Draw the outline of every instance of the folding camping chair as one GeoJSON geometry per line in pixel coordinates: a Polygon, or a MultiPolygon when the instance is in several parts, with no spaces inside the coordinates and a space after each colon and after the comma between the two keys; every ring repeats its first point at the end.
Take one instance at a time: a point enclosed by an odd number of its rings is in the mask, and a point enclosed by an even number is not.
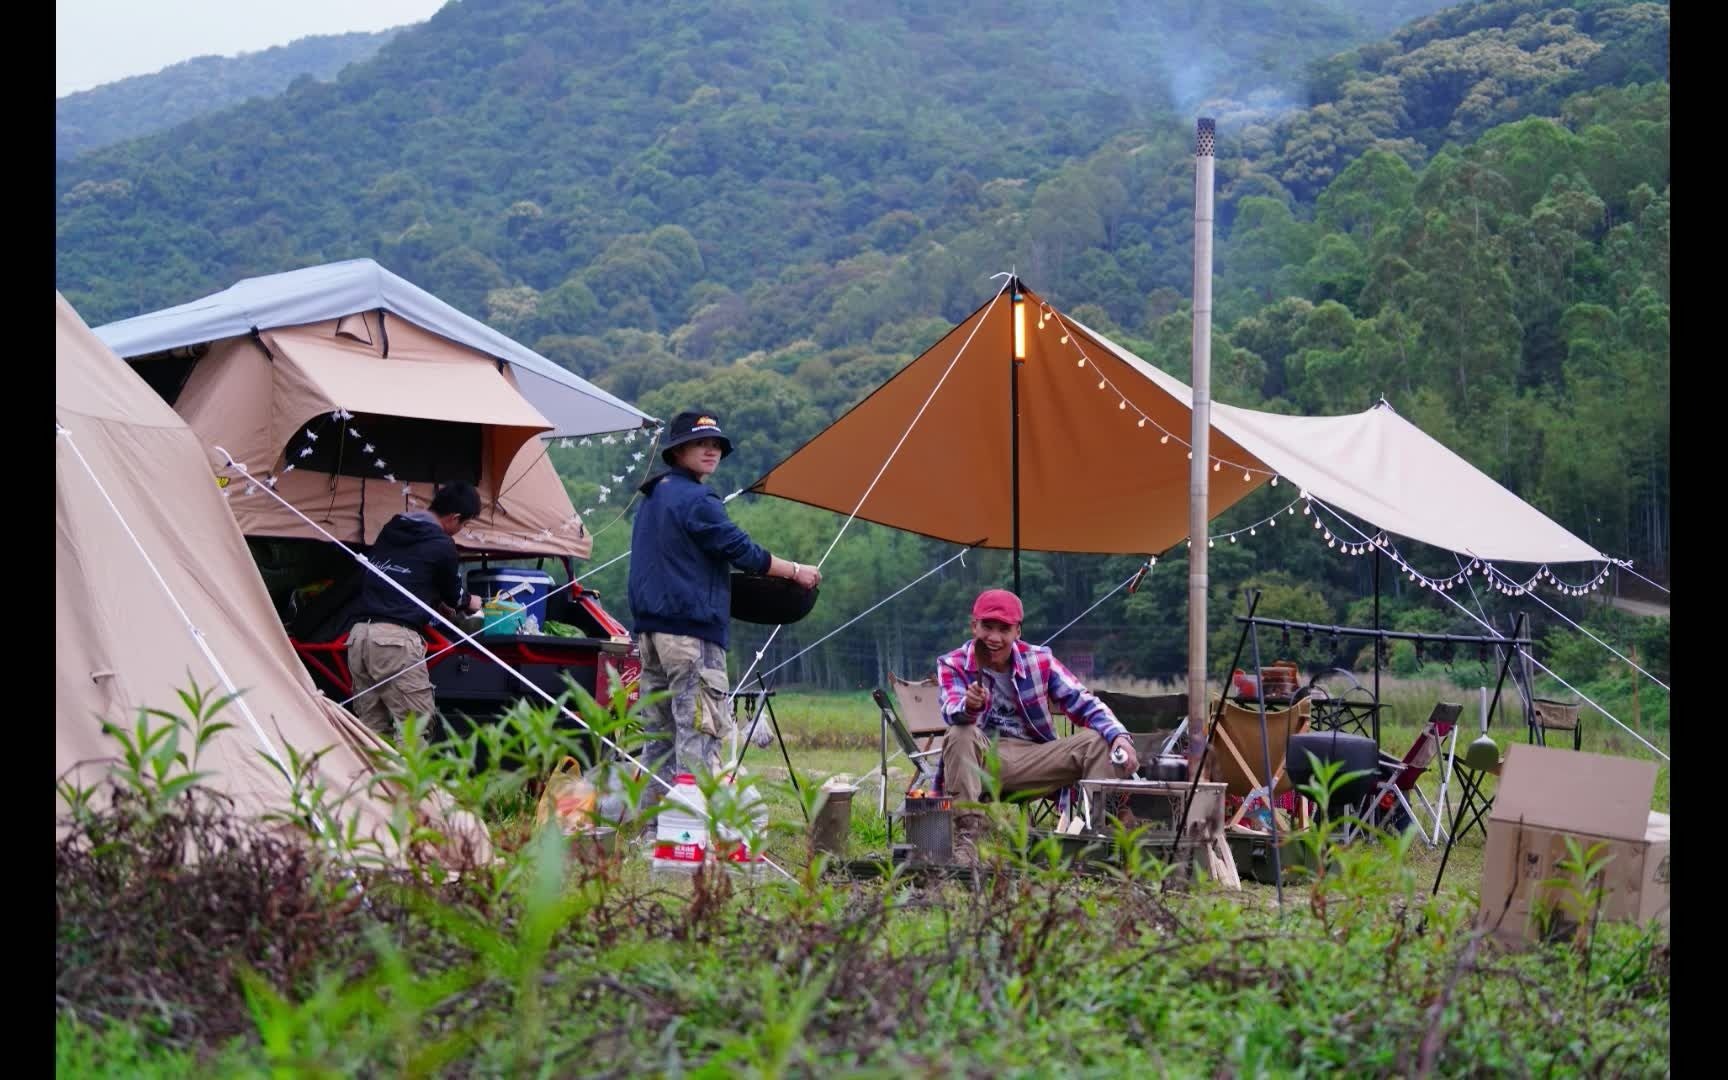
{"type": "Polygon", "coordinates": [[[1453,771],[1462,705],[1442,702],[1436,704],[1415,742],[1401,760],[1381,754],[1381,780],[1367,800],[1365,810],[1361,816],[1366,824],[1384,828],[1396,821],[1400,810],[1418,829],[1418,833],[1430,847],[1438,845],[1444,832],[1448,787],[1453,771]],[[1433,801],[1419,788],[1419,781],[1433,761],[1446,750],[1439,788],[1433,801]],[[1425,828],[1410,799],[1411,794],[1421,804],[1433,825],[1425,828]],[[1445,745],[1448,736],[1451,741],[1450,750],[1445,745]]]}
{"type": "MultiPolygon", "coordinates": [[[[933,787],[940,782],[942,745],[948,725],[942,717],[937,683],[933,678],[912,682],[890,673],[892,700],[879,688],[873,693],[884,723],[884,750],[880,765],[883,779],[880,803],[885,819],[888,815],[886,791],[886,736],[892,735],[899,749],[914,765],[915,775],[907,790],[933,787]],[[917,743],[918,737],[925,739],[921,748],[917,743]]],[[[1031,824],[1039,825],[1054,817],[1058,807],[1057,792],[1040,795],[1027,801],[1031,824]]]]}
{"type": "Polygon", "coordinates": [[[1129,732],[1140,760],[1145,762],[1160,754],[1172,752],[1186,729],[1187,694],[1137,695],[1105,690],[1093,690],[1094,694],[1105,704],[1129,732]]]}
{"type": "Polygon", "coordinates": [[[1535,697],[1531,704],[1531,742],[1545,746],[1548,731],[1571,732],[1574,750],[1581,750],[1582,730],[1580,719],[1580,705],[1535,697]]]}
{"type": "MultiPolygon", "coordinates": [[[[1214,755],[1218,777],[1227,784],[1227,793],[1244,801],[1227,823],[1228,827],[1237,827],[1248,809],[1247,797],[1257,790],[1266,788],[1268,801],[1274,803],[1280,794],[1293,788],[1285,762],[1289,735],[1307,732],[1310,726],[1311,698],[1304,698],[1288,708],[1266,710],[1267,747],[1271,755],[1273,775],[1263,781],[1256,766],[1248,762],[1263,763],[1264,759],[1260,738],[1260,716],[1258,706],[1251,707],[1226,700],[1223,714],[1216,731],[1220,753],[1214,755]]],[[[1295,800],[1300,827],[1308,826],[1308,801],[1299,794],[1295,800]]],[[[1215,711],[1219,703],[1214,695],[1211,707],[1215,711]]]]}
{"type": "Polygon", "coordinates": [[[871,694],[880,712],[882,728],[880,771],[881,783],[879,805],[883,816],[887,818],[887,767],[889,759],[888,740],[892,735],[897,753],[904,755],[913,766],[914,775],[907,790],[934,788],[937,782],[941,750],[938,741],[946,727],[935,701],[934,686],[907,684],[891,675],[897,698],[903,685],[913,692],[901,699],[901,707],[913,718],[910,724],[905,720],[888,694],[879,687],[871,694]],[[916,739],[920,732],[927,737],[922,747],[916,739]],[[930,726],[931,713],[937,726],[932,730],[930,726]]]}

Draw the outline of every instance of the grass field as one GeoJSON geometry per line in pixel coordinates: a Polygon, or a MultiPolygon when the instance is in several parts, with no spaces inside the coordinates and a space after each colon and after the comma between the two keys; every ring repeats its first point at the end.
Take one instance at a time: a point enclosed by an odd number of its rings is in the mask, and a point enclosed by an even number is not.
{"type": "MultiPolygon", "coordinates": [[[[885,853],[886,828],[880,813],[880,786],[875,777],[880,757],[880,720],[869,693],[782,693],[775,696],[774,708],[784,736],[786,750],[802,784],[819,785],[830,776],[866,782],[853,801],[852,855],[863,858],[885,853]]],[[[1444,681],[1383,678],[1382,748],[1400,756],[1413,745],[1434,703],[1445,700],[1466,705],[1458,743],[1459,753],[1480,731],[1477,701],[1444,681]]],[[[791,792],[784,758],[778,745],[765,749],[749,748],[744,759],[747,771],[772,782],[769,798],[777,819],[796,824],[803,817],[791,792]]],[[[1442,894],[1473,897],[1480,884],[1484,836],[1480,829],[1469,829],[1447,859],[1442,894]]],[[[1656,756],[1600,717],[1585,717],[1583,747],[1587,751],[1654,760],[1656,756]]],[[[911,781],[912,771],[890,742],[888,806],[893,809],[911,781]]],[[[1416,842],[1409,852],[1410,863],[1432,882],[1440,868],[1444,837],[1436,846],[1416,842]]],[[[1132,693],[1172,693],[1182,691],[1182,684],[1103,683],[1100,688],[1132,693]]],[[[1526,737],[1516,711],[1510,720],[1498,720],[1494,731],[1503,751],[1509,742],[1526,737]]],[[[1668,765],[1660,760],[1652,809],[1668,811],[1668,765]]],[[[789,862],[800,863],[807,857],[795,841],[781,839],[771,850],[789,862]]],[[[1432,802],[1437,796],[1442,770],[1433,766],[1418,784],[1432,802]]],[[[1666,752],[1667,732],[1645,731],[1640,734],[1666,752]]],[[[1245,881],[1245,890],[1272,892],[1272,888],[1245,881]]],[[[1456,810],[1456,798],[1448,798],[1449,813],[1456,810]]],[[[1484,784],[1491,795],[1495,780],[1489,778],[1484,784]]],[[[1562,745],[1551,736],[1550,745],[1562,745]]]]}
{"type": "MultiPolygon", "coordinates": [[[[778,746],[747,752],[748,773],[765,781],[777,831],[769,852],[793,876],[659,878],[634,844],[619,862],[572,866],[552,833],[533,839],[530,798],[489,803],[499,863],[453,882],[397,872],[325,872],[280,838],[205,844],[197,861],[185,858],[186,843],[234,828],[179,801],[162,819],[59,846],[57,865],[57,1076],[224,1076],[992,1076],[1651,1076],[1667,1071],[1669,948],[1664,933],[1618,924],[1518,953],[1490,948],[1472,932],[1484,842],[1475,832],[1456,845],[1439,896],[1429,899],[1441,853],[1419,842],[1381,839],[1328,848],[1329,875],[1286,886],[1280,908],[1269,885],[1162,887],[1164,867],[1128,858],[1112,876],[1086,877],[1012,842],[988,850],[986,873],[973,883],[853,882],[811,874],[799,811],[778,746]]],[[[875,770],[880,728],[868,694],[781,694],[774,700],[793,765],[803,785],[875,770]]],[[[1404,681],[1388,685],[1383,745],[1401,754],[1434,701],[1457,691],[1404,681]]],[[[853,802],[852,855],[886,854],[886,831],[869,784],[853,802]]],[[[909,776],[903,759],[889,767],[889,804],[896,805],[909,776]]],[[[1585,749],[1611,749],[1606,731],[1586,726],[1585,749]]],[[[1666,767],[1654,801],[1667,808],[1666,767]]]]}

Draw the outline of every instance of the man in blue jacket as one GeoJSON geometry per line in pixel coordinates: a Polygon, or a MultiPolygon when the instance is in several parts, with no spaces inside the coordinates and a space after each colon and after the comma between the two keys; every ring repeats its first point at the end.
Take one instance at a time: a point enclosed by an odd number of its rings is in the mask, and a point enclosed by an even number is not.
{"type": "Polygon", "coordinates": [[[725,704],[729,685],[726,662],[731,603],[731,568],[793,580],[806,589],[814,588],[822,577],[816,568],[773,557],[730,520],[720,496],[703,483],[733,447],[712,411],[696,410],[680,413],[672,422],[662,456],[669,469],[651,476],[639,487],[643,500],[634,520],[628,591],[642,667],[641,689],[644,695],[670,691],[669,696],[648,708],[644,714],[645,758],[669,784],[679,772],[699,776],[719,769],[721,740],[733,724],[725,704]]]}

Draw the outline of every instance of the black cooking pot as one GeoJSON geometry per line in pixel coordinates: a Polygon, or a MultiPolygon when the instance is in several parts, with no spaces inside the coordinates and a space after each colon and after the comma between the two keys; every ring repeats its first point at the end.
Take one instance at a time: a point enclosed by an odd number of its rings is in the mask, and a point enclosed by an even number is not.
{"type": "Polygon", "coordinates": [[[1158,755],[1141,764],[1140,775],[1146,779],[1162,781],[1184,781],[1188,779],[1188,763],[1185,757],[1178,755],[1158,755]]]}
{"type": "Polygon", "coordinates": [[[798,622],[809,614],[815,605],[820,588],[806,589],[790,579],[738,572],[731,574],[731,591],[730,612],[733,619],[763,625],[786,625],[798,622]]]}

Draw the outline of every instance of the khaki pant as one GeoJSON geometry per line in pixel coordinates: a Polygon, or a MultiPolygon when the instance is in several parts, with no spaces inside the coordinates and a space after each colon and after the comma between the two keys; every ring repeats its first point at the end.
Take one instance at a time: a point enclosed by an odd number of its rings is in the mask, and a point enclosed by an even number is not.
{"type": "MultiPolygon", "coordinates": [[[[1083,779],[1112,778],[1123,775],[1109,760],[1109,746],[1097,732],[1087,729],[1047,744],[1002,737],[994,740],[1000,768],[1001,794],[1052,792],[1083,779]]],[[[950,725],[942,743],[943,791],[955,800],[957,821],[968,826],[982,820],[977,811],[965,809],[958,804],[979,802],[983,787],[983,769],[990,738],[975,725],[950,725]]]]}
{"type": "MultiPolygon", "coordinates": [[[[643,730],[646,740],[642,757],[670,785],[680,772],[699,777],[717,771],[721,763],[721,741],[729,736],[734,725],[727,706],[728,681],[725,650],[718,645],[692,636],[644,631],[637,640],[642,666],[640,687],[643,695],[663,693],[667,695],[644,710],[643,730]]],[[[651,784],[644,800],[651,805],[665,789],[651,784]]]]}
{"type": "Polygon", "coordinates": [[[434,712],[434,690],[425,663],[425,644],[420,632],[395,624],[360,622],[349,633],[347,656],[356,698],[352,704],[355,714],[368,728],[387,738],[394,739],[404,718],[411,712],[427,720],[434,712]]]}

